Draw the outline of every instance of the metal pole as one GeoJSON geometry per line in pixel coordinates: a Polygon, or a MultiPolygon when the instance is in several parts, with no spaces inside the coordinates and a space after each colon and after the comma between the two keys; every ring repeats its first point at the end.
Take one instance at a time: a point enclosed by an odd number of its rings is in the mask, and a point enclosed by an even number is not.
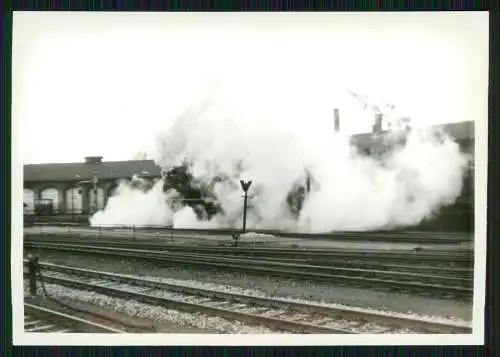
{"type": "Polygon", "coordinates": [[[243,216],[243,227],[242,232],[245,233],[246,229],[246,220],[247,202],[247,193],[245,190],[244,199],[243,216]]]}
{"type": "Polygon", "coordinates": [[[246,229],[246,220],[247,202],[247,197],[248,199],[247,193],[249,188],[252,183],[252,181],[249,181],[245,182],[244,180],[240,180],[240,184],[244,193],[244,197],[243,216],[243,227],[242,232],[245,233],[246,229]]]}
{"type": "Polygon", "coordinates": [[[36,296],[37,292],[36,276],[36,272],[38,263],[38,258],[30,255],[28,258],[28,267],[29,283],[29,287],[30,295],[32,296],[36,296]]]}
{"type": "Polygon", "coordinates": [[[97,185],[99,180],[98,176],[98,172],[96,168],[92,179],[93,185],[94,199],[95,209],[94,213],[98,211],[98,198],[97,194],[98,190],[98,186],[97,185]]]}
{"type": "Polygon", "coordinates": [[[97,212],[98,211],[98,207],[97,192],[97,188],[95,183],[94,185],[94,194],[95,198],[94,196],[95,211],[93,212],[97,212]]]}

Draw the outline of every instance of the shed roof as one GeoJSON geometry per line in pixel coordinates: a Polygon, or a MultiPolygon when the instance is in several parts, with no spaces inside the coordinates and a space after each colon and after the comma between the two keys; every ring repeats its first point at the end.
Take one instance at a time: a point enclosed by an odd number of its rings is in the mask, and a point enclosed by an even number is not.
{"type": "MultiPolygon", "coordinates": [[[[475,133],[474,128],[474,121],[467,121],[463,122],[459,122],[443,124],[430,127],[430,129],[435,128],[441,129],[457,141],[460,142],[468,140],[474,140],[475,133]]],[[[373,143],[377,141],[373,137],[372,133],[365,133],[361,134],[356,134],[351,137],[351,142],[356,146],[360,148],[365,148],[369,147],[373,143]]]]}
{"type": "Polygon", "coordinates": [[[90,180],[93,176],[96,169],[100,179],[124,179],[131,178],[133,175],[148,172],[143,174],[144,177],[158,177],[161,173],[161,168],[155,164],[154,160],[134,160],[130,161],[116,161],[102,162],[98,164],[78,163],[58,163],[34,164],[24,165],[24,181],[77,181],[90,180]]]}

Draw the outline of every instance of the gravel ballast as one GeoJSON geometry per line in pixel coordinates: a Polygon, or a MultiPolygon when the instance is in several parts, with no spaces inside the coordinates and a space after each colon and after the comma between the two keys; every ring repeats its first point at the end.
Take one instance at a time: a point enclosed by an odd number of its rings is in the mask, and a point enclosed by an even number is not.
{"type": "Polygon", "coordinates": [[[68,255],[52,252],[38,251],[36,253],[42,261],[71,266],[146,277],[159,277],[172,279],[196,286],[219,290],[232,291],[247,294],[292,298],[311,301],[331,303],[398,313],[440,317],[448,319],[472,320],[472,301],[448,300],[397,293],[371,290],[367,289],[336,286],[332,284],[307,281],[250,275],[234,272],[205,271],[198,269],[163,267],[158,267],[153,263],[147,263],[131,260],[112,258],[94,257],[74,254],[68,255]]]}
{"type": "MultiPolygon", "coordinates": [[[[395,329],[389,329],[385,326],[372,322],[359,324],[356,320],[341,319],[337,317],[334,321],[327,322],[326,325],[322,321],[326,318],[321,313],[312,315],[276,307],[249,306],[241,303],[234,302],[232,303],[224,304],[223,309],[239,312],[284,318],[295,321],[304,319],[311,323],[342,330],[346,330],[356,333],[419,333],[420,329],[413,330],[405,328],[395,329]]],[[[221,301],[217,299],[208,302],[205,295],[192,295],[188,293],[179,293],[168,290],[159,288],[148,290],[147,295],[170,299],[185,303],[191,303],[204,305],[218,307],[221,301]]],[[[143,277],[139,279],[196,288],[200,288],[205,290],[240,294],[241,289],[233,287],[226,287],[225,289],[220,286],[213,284],[206,285],[198,282],[188,281],[181,281],[173,279],[156,277],[143,277]]],[[[103,279],[85,278],[83,282],[94,284],[106,286],[140,293],[144,292],[143,286],[119,282],[113,282],[103,279]]],[[[345,309],[352,310],[354,309],[336,304],[320,303],[313,303],[309,301],[302,301],[298,299],[271,297],[283,301],[289,301],[295,303],[302,303],[339,309],[345,309]]],[[[71,281],[81,279],[82,276],[63,273],[53,272],[45,272],[46,276],[56,277],[66,279],[71,281]]],[[[421,317],[432,322],[452,323],[453,324],[458,322],[463,325],[468,325],[467,321],[462,321],[431,317],[421,317]]],[[[254,296],[258,297],[269,298],[263,294],[259,294],[255,291],[246,290],[246,296],[254,296]]],[[[401,315],[396,313],[389,314],[395,316],[401,315]]],[[[132,275],[126,275],[135,278],[138,276],[132,275]]]]}
{"type": "MultiPolygon", "coordinates": [[[[230,321],[224,318],[209,316],[198,313],[187,313],[148,304],[144,304],[134,300],[128,300],[111,297],[91,291],[79,290],[65,287],[53,284],[45,284],[45,288],[52,298],[64,298],[93,304],[97,306],[144,319],[175,324],[181,327],[190,326],[209,331],[216,331],[219,333],[259,334],[272,333],[285,333],[280,331],[274,331],[262,326],[249,326],[237,321],[230,321]]],[[[24,284],[24,295],[29,294],[29,285],[27,281],[24,284]]],[[[43,296],[43,291],[40,286],[36,294],[43,296]]]]}

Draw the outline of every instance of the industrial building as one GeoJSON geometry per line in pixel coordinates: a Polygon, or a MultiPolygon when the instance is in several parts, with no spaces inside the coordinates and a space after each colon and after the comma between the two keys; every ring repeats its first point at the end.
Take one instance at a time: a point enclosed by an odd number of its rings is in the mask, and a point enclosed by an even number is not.
{"type": "Polygon", "coordinates": [[[153,160],[111,161],[107,162],[102,160],[102,157],[86,157],[84,162],[78,163],[56,163],[24,165],[24,194],[25,212],[34,213],[36,203],[50,202],[54,214],[87,214],[104,208],[110,195],[117,186],[120,180],[129,180],[135,175],[139,175],[143,178],[153,180],[161,176],[161,168],[156,165],[153,160]]]}

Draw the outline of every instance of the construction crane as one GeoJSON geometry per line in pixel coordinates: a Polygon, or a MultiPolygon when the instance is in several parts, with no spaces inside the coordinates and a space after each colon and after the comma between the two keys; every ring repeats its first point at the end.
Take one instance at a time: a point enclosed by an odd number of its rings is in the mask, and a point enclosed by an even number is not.
{"type": "MultiPolygon", "coordinates": [[[[386,122],[389,130],[406,130],[411,129],[411,121],[409,117],[398,114],[396,106],[393,104],[382,101],[361,93],[350,90],[347,90],[348,94],[355,98],[362,106],[364,110],[370,110],[376,114],[376,118],[380,118],[381,120],[386,122]]],[[[381,130],[382,122],[378,124],[381,130]]]]}

